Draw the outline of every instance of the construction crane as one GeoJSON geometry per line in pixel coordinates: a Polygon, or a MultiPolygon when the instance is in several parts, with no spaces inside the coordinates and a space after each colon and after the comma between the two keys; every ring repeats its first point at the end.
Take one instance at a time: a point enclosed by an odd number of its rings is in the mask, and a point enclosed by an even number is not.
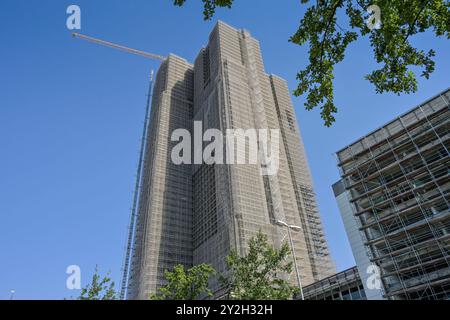
{"type": "Polygon", "coordinates": [[[120,45],[99,39],[85,35],[77,33],[72,33],[72,37],[85,40],[94,43],[113,48],[119,50],[127,52],[132,54],[139,55],[144,57],[161,61],[165,61],[166,57],[160,55],[154,54],[139,50],[120,45]]]}
{"type": "MultiPolygon", "coordinates": [[[[138,205],[142,179],[142,172],[144,165],[144,161],[145,155],[147,130],[150,117],[150,110],[153,87],[153,69],[150,74],[150,79],[145,111],[144,127],[143,129],[139,154],[139,160],[137,169],[135,185],[132,204],[128,234],[127,239],[127,244],[124,259],[120,295],[121,300],[125,299],[128,288],[128,282],[132,251],[133,251],[133,243],[135,235],[135,229],[138,205]]],[[[97,44],[109,47],[129,53],[160,61],[162,62],[166,60],[166,57],[134,49],[99,39],[77,33],[73,33],[71,36],[97,44]]]]}

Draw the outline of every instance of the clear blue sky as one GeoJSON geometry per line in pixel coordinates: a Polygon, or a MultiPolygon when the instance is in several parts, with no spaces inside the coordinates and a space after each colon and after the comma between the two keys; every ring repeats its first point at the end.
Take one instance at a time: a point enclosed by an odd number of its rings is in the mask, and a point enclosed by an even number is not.
{"type": "MultiPolygon", "coordinates": [[[[60,299],[78,294],[65,288],[66,266],[77,263],[83,270],[83,284],[89,279],[97,263],[102,272],[110,270],[114,279],[119,282],[143,117],[149,70],[158,67],[157,62],[72,39],[66,27],[66,9],[69,4],[79,4],[82,10],[82,32],[158,54],[175,53],[192,61],[206,40],[217,18],[237,27],[244,27],[260,40],[267,72],[279,75],[287,80],[292,91],[296,87],[295,72],[307,64],[307,49],[288,43],[288,37],[295,31],[303,9],[298,1],[257,1],[237,0],[233,10],[220,9],[213,22],[203,22],[199,0],[188,0],[187,6],[181,9],[173,6],[171,0],[98,1],[86,0],[33,0],[1,0],[0,6],[0,299],[8,299],[10,289],[16,289],[16,299],[60,299]]],[[[339,270],[352,266],[354,262],[330,186],[339,178],[333,154],[337,150],[449,86],[450,58],[450,43],[443,39],[437,40],[428,34],[415,38],[414,43],[425,49],[434,48],[437,52],[437,69],[429,81],[420,80],[420,91],[411,95],[376,95],[372,86],[362,78],[374,66],[370,49],[364,40],[351,46],[346,61],[338,66],[336,74],[336,103],[340,107],[337,122],[332,128],[324,127],[317,111],[308,112],[303,109],[303,98],[293,99],[308,155],[328,240],[339,270]]]]}

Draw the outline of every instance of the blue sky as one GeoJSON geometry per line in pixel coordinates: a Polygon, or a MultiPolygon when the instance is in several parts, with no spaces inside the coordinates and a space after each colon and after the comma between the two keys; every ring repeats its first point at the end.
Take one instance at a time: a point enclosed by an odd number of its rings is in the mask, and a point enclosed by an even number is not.
{"type": "MultiPolygon", "coordinates": [[[[67,266],[74,264],[81,266],[83,283],[87,282],[97,263],[101,272],[111,271],[112,277],[119,282],[142,125],[149,70],[158,68],[158,62],[72,39],[66,27],[66,8],[73,3],[82,8],[82,33],[95,36],[143,50],[165,55],[171,52],[192,61],[206,41],[217,18],[237,27],[247,29],[260,41],[267,72],[286,78],[292,91],[296,86],[295,73],[307,63],[307,49],[287,42],[289,36],[294,33],[304,10],[298,1],[251,1],[237,0],[232,10],[220,9],[212,22],[203,22],[200,0],[189,0],[185,8],[175,8],[170,0],[99,1],[1,0],[0,6],[0,218],[0,299],[8,299],[10,289],[15,289],[17,299],[58,299],[78,295],[65,287],[67,266]]],[[[326,234],[339,271],[351,266],[354,262],[330,186],[339,178],[333,154],[337,150],[449,86],[450,58],[450,43],[427,34],[414,38],[414,43],[424,49],[434,48],[437,52],[436,71],[428,81],[420,80],[418,93],[409,95],[375,94],[373,86],[362,78],[375,67],[367,41],[363,40],[350,46],[346,60],[337,67],[335,96],[339,111],[336,124],[331,128],[324,127],[318,111],[308,112],[303,109],[303,98],[292,98],[307,150],[326,234]]]]}

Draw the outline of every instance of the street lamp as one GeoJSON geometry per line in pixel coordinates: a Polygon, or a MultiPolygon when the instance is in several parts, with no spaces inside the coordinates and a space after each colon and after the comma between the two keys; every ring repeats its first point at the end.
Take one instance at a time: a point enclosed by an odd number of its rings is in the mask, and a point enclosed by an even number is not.
{"type": "Polygon", "coordinates": [[[280,226],[286,227],[288,231],[288,235],[290,242],[291,250],[294,262],[294,266],[295,268],[298,285],[300,290],[301,298],[301,299],[305,301],[303,291],[300,274],[298,268],[296,258],[295,251],[291,234],[291,229],[295,231],[300,231],[302,228],[300,226],[290,225],[285,222],[280,220],[276,220],[275,223],[280,226]]]}

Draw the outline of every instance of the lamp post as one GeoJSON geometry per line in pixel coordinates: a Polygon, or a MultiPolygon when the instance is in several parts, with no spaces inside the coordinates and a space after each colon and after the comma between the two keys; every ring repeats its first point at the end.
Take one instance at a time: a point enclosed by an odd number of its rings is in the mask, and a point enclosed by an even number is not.
{"type": "Polygon", "coordinates": [[[285,222],[280,220],[276,220],[275,223],[280,226],[286,227],[288,231],[288,235],[290,243],[292,255],[293,257],[295,270],[299,289],[300,289],[301,299],[305,301],[303,291],[300,274],[298,268],[294,246],[291,234],[291,229],[295,231],[300,231],[301,227],[300,226],[290,225],[285,222]]]}

